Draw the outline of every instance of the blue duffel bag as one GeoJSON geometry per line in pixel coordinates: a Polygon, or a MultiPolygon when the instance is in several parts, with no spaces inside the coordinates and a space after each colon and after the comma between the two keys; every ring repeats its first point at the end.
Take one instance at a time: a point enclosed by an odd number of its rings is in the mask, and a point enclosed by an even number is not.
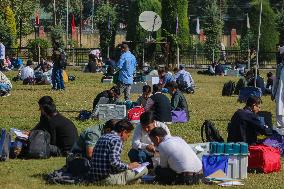
{"type": "Polygon", "coordinates": [[[260,88],[254,87],[247,87],[240,89],[238,100],[240,102],[246,102],[248,98],[252,96],[253,97],[259,97],[259,99],[262,95],[262,92],[260,88]]]}

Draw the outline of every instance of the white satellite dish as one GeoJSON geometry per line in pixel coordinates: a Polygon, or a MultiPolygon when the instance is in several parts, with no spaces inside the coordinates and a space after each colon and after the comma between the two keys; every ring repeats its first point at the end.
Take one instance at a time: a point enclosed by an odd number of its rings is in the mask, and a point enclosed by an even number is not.
{"type": "Polygon", "coordinates": [[[141,13],[139,17],[139,23],[143,29],[147,30],[145,31],[153,32],[159,30],[161,27],[162,21],[159,15],[156,13],[152,11],[145,11],[141,13]]]}

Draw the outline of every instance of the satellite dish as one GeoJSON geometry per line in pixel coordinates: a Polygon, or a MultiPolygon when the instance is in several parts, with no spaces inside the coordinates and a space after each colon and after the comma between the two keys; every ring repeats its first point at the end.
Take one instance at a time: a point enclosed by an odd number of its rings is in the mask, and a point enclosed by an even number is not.
{"type": "Polygon", "coordinates": [[[141,13],[139,17],[139,23],[143,29],[147,30],[145,31],[153,32],[159,30],[161,26],[162,22],[162,21],[159,15],[156,13],[152,11],[145,11],[141,13]]]}

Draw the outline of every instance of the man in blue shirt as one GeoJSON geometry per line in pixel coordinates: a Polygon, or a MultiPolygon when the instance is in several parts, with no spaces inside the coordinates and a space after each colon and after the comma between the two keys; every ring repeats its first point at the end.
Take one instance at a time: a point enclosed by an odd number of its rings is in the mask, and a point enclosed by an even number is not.
{"type": "Polygon", "coordinates": [[[162,86],[162,88],[166,88],[168,86],[166,85],[173,81],[175,81],[174,75],[173,77],[170,73],[166,73],[165,69],[164,68],[160,68],[158,71],[159,76],[160,78],[160,82],[162,86]]]}
{"type": "Polygon", "coordinates": [[[194,81],[190,73],[185,70],[183,65],[180,65],[179,68],[179,70],[175,75],[176,82],[178,83],[179,87],[180,90],[184,92],[192,93],[194,90],[195,86],[194,81]]]}
{"type": "Polygon", "coordinates": [[[122,54],[119,60],[117,66],[119,70],[120,68],[118,80],[118,86],[120,87],[121,93],[123,90],[125,100],[129,100],[130,98],[130,94],[131,86],[133,83],[133,76],[136,69],[137,62],[135,57],[129,50],[129,48],[127,44],[123,44],[121,48],[122,54]]]}

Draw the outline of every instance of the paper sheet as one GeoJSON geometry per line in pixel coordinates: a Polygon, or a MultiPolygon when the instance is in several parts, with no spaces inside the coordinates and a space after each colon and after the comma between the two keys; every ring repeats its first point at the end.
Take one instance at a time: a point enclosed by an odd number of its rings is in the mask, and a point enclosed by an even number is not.
{"type": "Polygon", "coordinates": [[[140,167],[133,169],[134,172],[139,173],[143,171],[150,163],[148,162],[144,162],[146,163],[142,163],[140,167]]]}
{"type": "Polygon", "coordinates": [[[244,184],[242,182],[238,181],[227,181],[229,182],[224,182],[217,185],[222,186],[224,187],[227,186],[243,186],[244,184]]]}
{"type": "Polygon", "coordinates": [[[23,131],[13,128],[11,128],[11,132],[14,132],[17,137],[24,139],[28,139],[28,135],[24,134],[23,131]]]}

